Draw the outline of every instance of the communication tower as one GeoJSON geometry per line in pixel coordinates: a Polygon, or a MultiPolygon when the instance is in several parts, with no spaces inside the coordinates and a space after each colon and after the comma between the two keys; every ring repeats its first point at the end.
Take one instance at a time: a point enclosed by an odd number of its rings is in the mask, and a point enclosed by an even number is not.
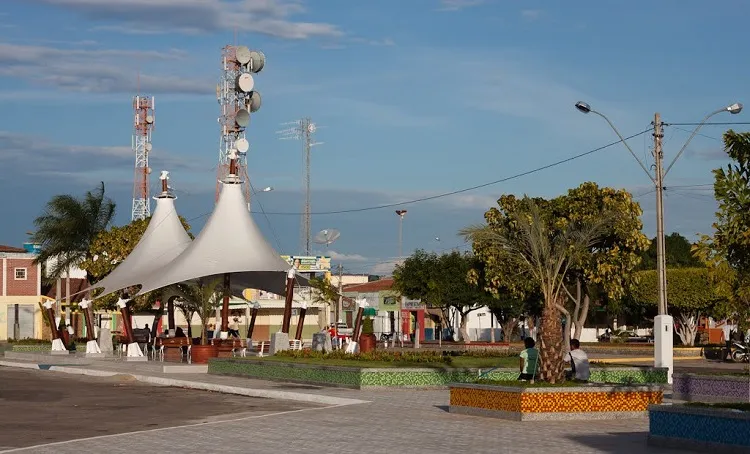
{"type": "MultiPolygon", "coordinates": [[[[245,135],[245,131],[250,122],[250,114],[256,112],[261,106],[261,94],[254,89],[254,79],[252,74],[260,72],[265,64],[265,55],[259,51],[251,50],[244,46],[227,45],[222,49],[221,68],[220,80],[216,88],[217,99],[220,106],[220,115],[218,119],[221,128],[219,146],[219,153],[217,171],[217,180],[224,181],[228,174],[231,156],[236,153],[239,176],[243,178],[245,186],[244,190],[249,210],[250,208],[250,185],[247,174],[247,153],[249,149],[249,143],[245,135]]],[[[217,181],[216,200],[218,200],[220,188],[217,181]]]]}
{"type": "Polygon", "coordinates": [[[149,154],[152,149],[152,134],[155,119],[154,112],[154,97],[138,96],[133,97],[134,123],[134,130],[132,140],[132,146],[135,156],[135,164],[132,209],[131,220],[141,220],[151,216],[149,194],[149,175],[151,171],[149,164],[149,154]]]}
{"type": "Polygon", "coordinates": [[[281,135],[280,139],[303,140],[303,172],[302,185],[305,196],[304,199],[300,233],[301,239],[301,249],[307,255],[311,255],[311,151],[311,147],[322,144],[324,142],[314,142],[313,137],[318,128],[310,118],[304,118],[300,120],[283,124],[286,125],[294,125],[289,128],[276,132],[281,135]]]}

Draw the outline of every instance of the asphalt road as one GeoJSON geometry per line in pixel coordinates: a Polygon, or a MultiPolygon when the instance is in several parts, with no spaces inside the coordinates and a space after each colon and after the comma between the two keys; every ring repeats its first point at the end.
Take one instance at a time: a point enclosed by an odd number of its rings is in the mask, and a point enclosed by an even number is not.
{"type": "Polygon", "coordinates": [[[232,420],[315,407],[314,404],[230,395],[210,392],[167,387],[157,387],[137,382],[125,375],[105,378],[78,376],[47,371],[0,368],[0,450],[105,435],[227,420],[232,420]]]}

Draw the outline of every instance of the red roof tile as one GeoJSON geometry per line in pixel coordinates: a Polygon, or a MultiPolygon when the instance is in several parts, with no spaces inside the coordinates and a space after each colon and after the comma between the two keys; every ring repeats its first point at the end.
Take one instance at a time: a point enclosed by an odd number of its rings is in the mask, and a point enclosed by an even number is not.
{"type": "Polygon", "coordinates": [[[361,284],[352,284],[343,286],[343,292],[357,292],[362,293],[384,291],[391,290],[393,285],[394,281],[393,279],[383,279],[379,280],[361,284]]]}
{"type": "Polygon", "coordinates": [[[26,250],[22,248],[12,247],[13,246],[0,245],[0,253],[23,253],[27,252],[26,250]]]}

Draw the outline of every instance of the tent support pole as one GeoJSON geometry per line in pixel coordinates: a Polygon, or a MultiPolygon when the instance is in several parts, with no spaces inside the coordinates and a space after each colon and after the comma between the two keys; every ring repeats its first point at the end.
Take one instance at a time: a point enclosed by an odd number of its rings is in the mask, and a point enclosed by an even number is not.
{"type": "Polygon", "coordinates": [[[221,312],[221,332],[228,332],[229,317],[229,313],[230,287],[230,274],[225,272],[224,276],[224,294],[222,307],[221,312]]]}
{"type": "Polygon", "coordinates": [[[252,339],[252,335],[254,330],[255,325],[258,312],[258,308],[254,306],[251,313],[251,317],[247,333],[246,339],[252,339]]]}
{"type": "Polygon", "coordinates": [[[176,330],[175,321],[175,315],[174,298],[171,297],[167,299],[168,330],[176,330]]]}
{"type": "Polygon", "coordinates": [[[306,313],[306,308],[303,304],[303,306],[300,310],[300,312],[297,325],[295,339],[297,340],[301,340],[304,326],[304,322],[306,313]]]}
{"type": "Polygon", "coordinates": [[[282,323],[282,327],[281,332],[284,333],[289,334],[294,289],[295,273],[294,269],[291,269],[287,274],[286,291],[286,295],[284,311],[282,323]]]}

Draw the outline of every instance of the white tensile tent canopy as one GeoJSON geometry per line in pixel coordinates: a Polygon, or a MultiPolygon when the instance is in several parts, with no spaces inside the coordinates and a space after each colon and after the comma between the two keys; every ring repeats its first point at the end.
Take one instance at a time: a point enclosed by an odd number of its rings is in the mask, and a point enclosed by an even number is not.
{"type": "MultiPolygon", "coordinates": [[[[179,256],[146,274],[138,273],[141,294],[181,282],[205,278],[209,279],[218,278],[230,273],[230,284],[233,295],[241,295],[243,290],[249,288],[264,290],[281,295],[285,294],[287,273],[291,267],[267,242],[247,209],[247,203],[239,183],[229,182],[223,184],[219,200],[205,226],[196,238],[179,256]]],[[[308,285],[307,279],[297,275],[298,285],[308,285]]]]}
{"type": "MultiPolygon", "coordinates": [[[[113,292],[141,284],[146,277],[158,272],[167,264],[182,253],[190,244],[191,240],[180,220],[175,208],[173,196],[166,195],[156,198],[156,207],[145,232],[131,253],[108,275],[100,281],[92,285],[88,290],[99,288],[104,291],[95,298],[103,297],[113,292]]],[[[100,256],[97,260],[105,260],[108,258],[100,256]]]]}

